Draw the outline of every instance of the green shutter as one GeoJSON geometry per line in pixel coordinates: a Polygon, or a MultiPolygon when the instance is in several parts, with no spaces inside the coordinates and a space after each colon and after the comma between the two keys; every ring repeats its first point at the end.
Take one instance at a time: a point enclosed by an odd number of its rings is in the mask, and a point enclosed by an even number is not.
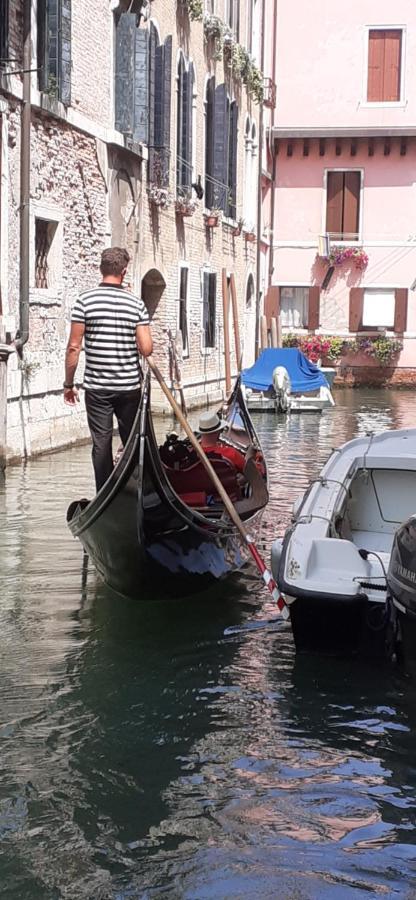
{"type": "Polygon", "coordinates": [[[228,101],[225,84],[221,84],[215,90],[214,129],[213,175],[214,180],[213,195],[213,207],[225,209],[227,193],[228,146],[228,126],[227,105],[228,101]]]}
{"type": "Polygon", "coordinates": [[[148,57],[148,53],[149,37],[147,29],[136,28],[135,53],[134,102],[134,129],[133,136],[135,141],[139,142],[148,143],[149,109],[148,57]]]}
{"type": "Polygon", "coordinates": [[[134,68],[137,19],[135,14],[122,13],[119,18],[116,27],[115,74],[115,126],[118,131],[133,136],[134,130],[134,68]]]}
{"type": "Polygon", "coordinates": [[[61,101],[68,107],[71,101],[71,72],[72,64],[71,41],[71,0],[61,0],[60,19],[60,32],[59,36],[60,50],[60,85],[59,96],[61,101]]]}
{"type": "Polygon", "coordinates": [[[228,184],[227,213],[231,219],[236,219],[236,214],[237,177],[237,156],[238,134],[238,109],[236,101],[231,103],[230,112],[230,126],[229,149],[228,176],[228,184]]]}

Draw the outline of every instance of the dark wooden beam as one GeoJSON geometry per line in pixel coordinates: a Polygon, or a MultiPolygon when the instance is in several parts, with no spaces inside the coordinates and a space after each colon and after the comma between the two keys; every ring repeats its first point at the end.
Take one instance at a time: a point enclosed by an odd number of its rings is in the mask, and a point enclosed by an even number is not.
{"type": "Polygon", "coordinates": [[[407,141],[406,137],[402,137],[401,139],[400,146],[400,154],[401,156],[405,156],[407,152],[407,141]]]}
{"type": "Polygon", "coordinates": [[[293,153],[293,145],[291,141],[288,141],[287,146],[287,155],[288,157],[292,157],[293,153]]]}
{"type": "Polygon", "coordinates": [[[374,138],[369,138],[368,143],[368,156],[372,157],[374,154],[374,138]]]}
{"type": "Polygon", "coordinates": [[[384,147],[384,155],[386,156],[390,155],[391,144],[390,139],[391,138],[385,138],[384,147]]]}
{"type": "Polygon", "coordinates": [[[352,139],[351,142],[350,149],[350,153],[352,157],[355,157],[357,152],[357,143],[356,139],[352,139]]]}
{"type": "Polygon", "coordinates": [[[324,156],[325,154],[325,149],[326,143],[324,138],[321,138],[319,141],[319,154],[320,156],[324,156]]]}
{"type": "Polygon", "coordinates": [[[304,139],[303,144],[303,156],[307,157],[308,155],[309,157],[309,139],[304,139]]]}
{"type": "Polygon", "coordinates": [[[336,156],[340,156],[341,155],[342,147],[341,142],[338,140],[336,140],[335,149],[336,156]]]}

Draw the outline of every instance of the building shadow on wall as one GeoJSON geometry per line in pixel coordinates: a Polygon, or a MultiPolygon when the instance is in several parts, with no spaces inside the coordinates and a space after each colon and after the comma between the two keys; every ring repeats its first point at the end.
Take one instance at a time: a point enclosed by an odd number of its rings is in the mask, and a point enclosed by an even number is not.
{"type": "Polygon", "coordinates": [[[141,295],[149,314],[150,319],[152,320],[159,305],[161,298],[166,287],[166,281],[158,269],[150,269],[145,275],[142,280],[141,289],[141,295]]]}

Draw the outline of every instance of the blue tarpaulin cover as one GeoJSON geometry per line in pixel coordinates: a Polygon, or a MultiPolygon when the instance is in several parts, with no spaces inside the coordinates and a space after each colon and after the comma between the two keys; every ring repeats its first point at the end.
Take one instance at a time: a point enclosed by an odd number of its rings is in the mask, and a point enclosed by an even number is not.
{"type": "Polygon", "coordinates": [[[275,368],[282,365],[287,371],[291,382],[292,392],[300,392],[304,393],[317,390],[322,386],[329,386],[326,378],[318,366],[308,360],[298,348],[288,348],[278,349],[270,348],[263,351],[254,365],[242,371],[241,380],[244,385],[255,390],[266,391],[273,388],[272,375],[275,368]]]}

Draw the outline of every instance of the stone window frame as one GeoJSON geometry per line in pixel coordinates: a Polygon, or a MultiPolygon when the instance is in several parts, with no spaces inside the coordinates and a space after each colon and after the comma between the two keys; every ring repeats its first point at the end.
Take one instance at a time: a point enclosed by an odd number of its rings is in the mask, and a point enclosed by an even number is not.
{"type": "Polygon", "coordinates": [[[61,208],[32,201],[30,213],[30,246],[29,269],[30,302],[55,303],[62,294],[63,282],[63,238],[64,212],[61,208]],[[37,219],[45,220],[55,226],[55,231],[48,255],[49,269],[51,276],[51,284],[46,288],[39,288],[35,286],[35,246],[36,224],[37,219]]]}

